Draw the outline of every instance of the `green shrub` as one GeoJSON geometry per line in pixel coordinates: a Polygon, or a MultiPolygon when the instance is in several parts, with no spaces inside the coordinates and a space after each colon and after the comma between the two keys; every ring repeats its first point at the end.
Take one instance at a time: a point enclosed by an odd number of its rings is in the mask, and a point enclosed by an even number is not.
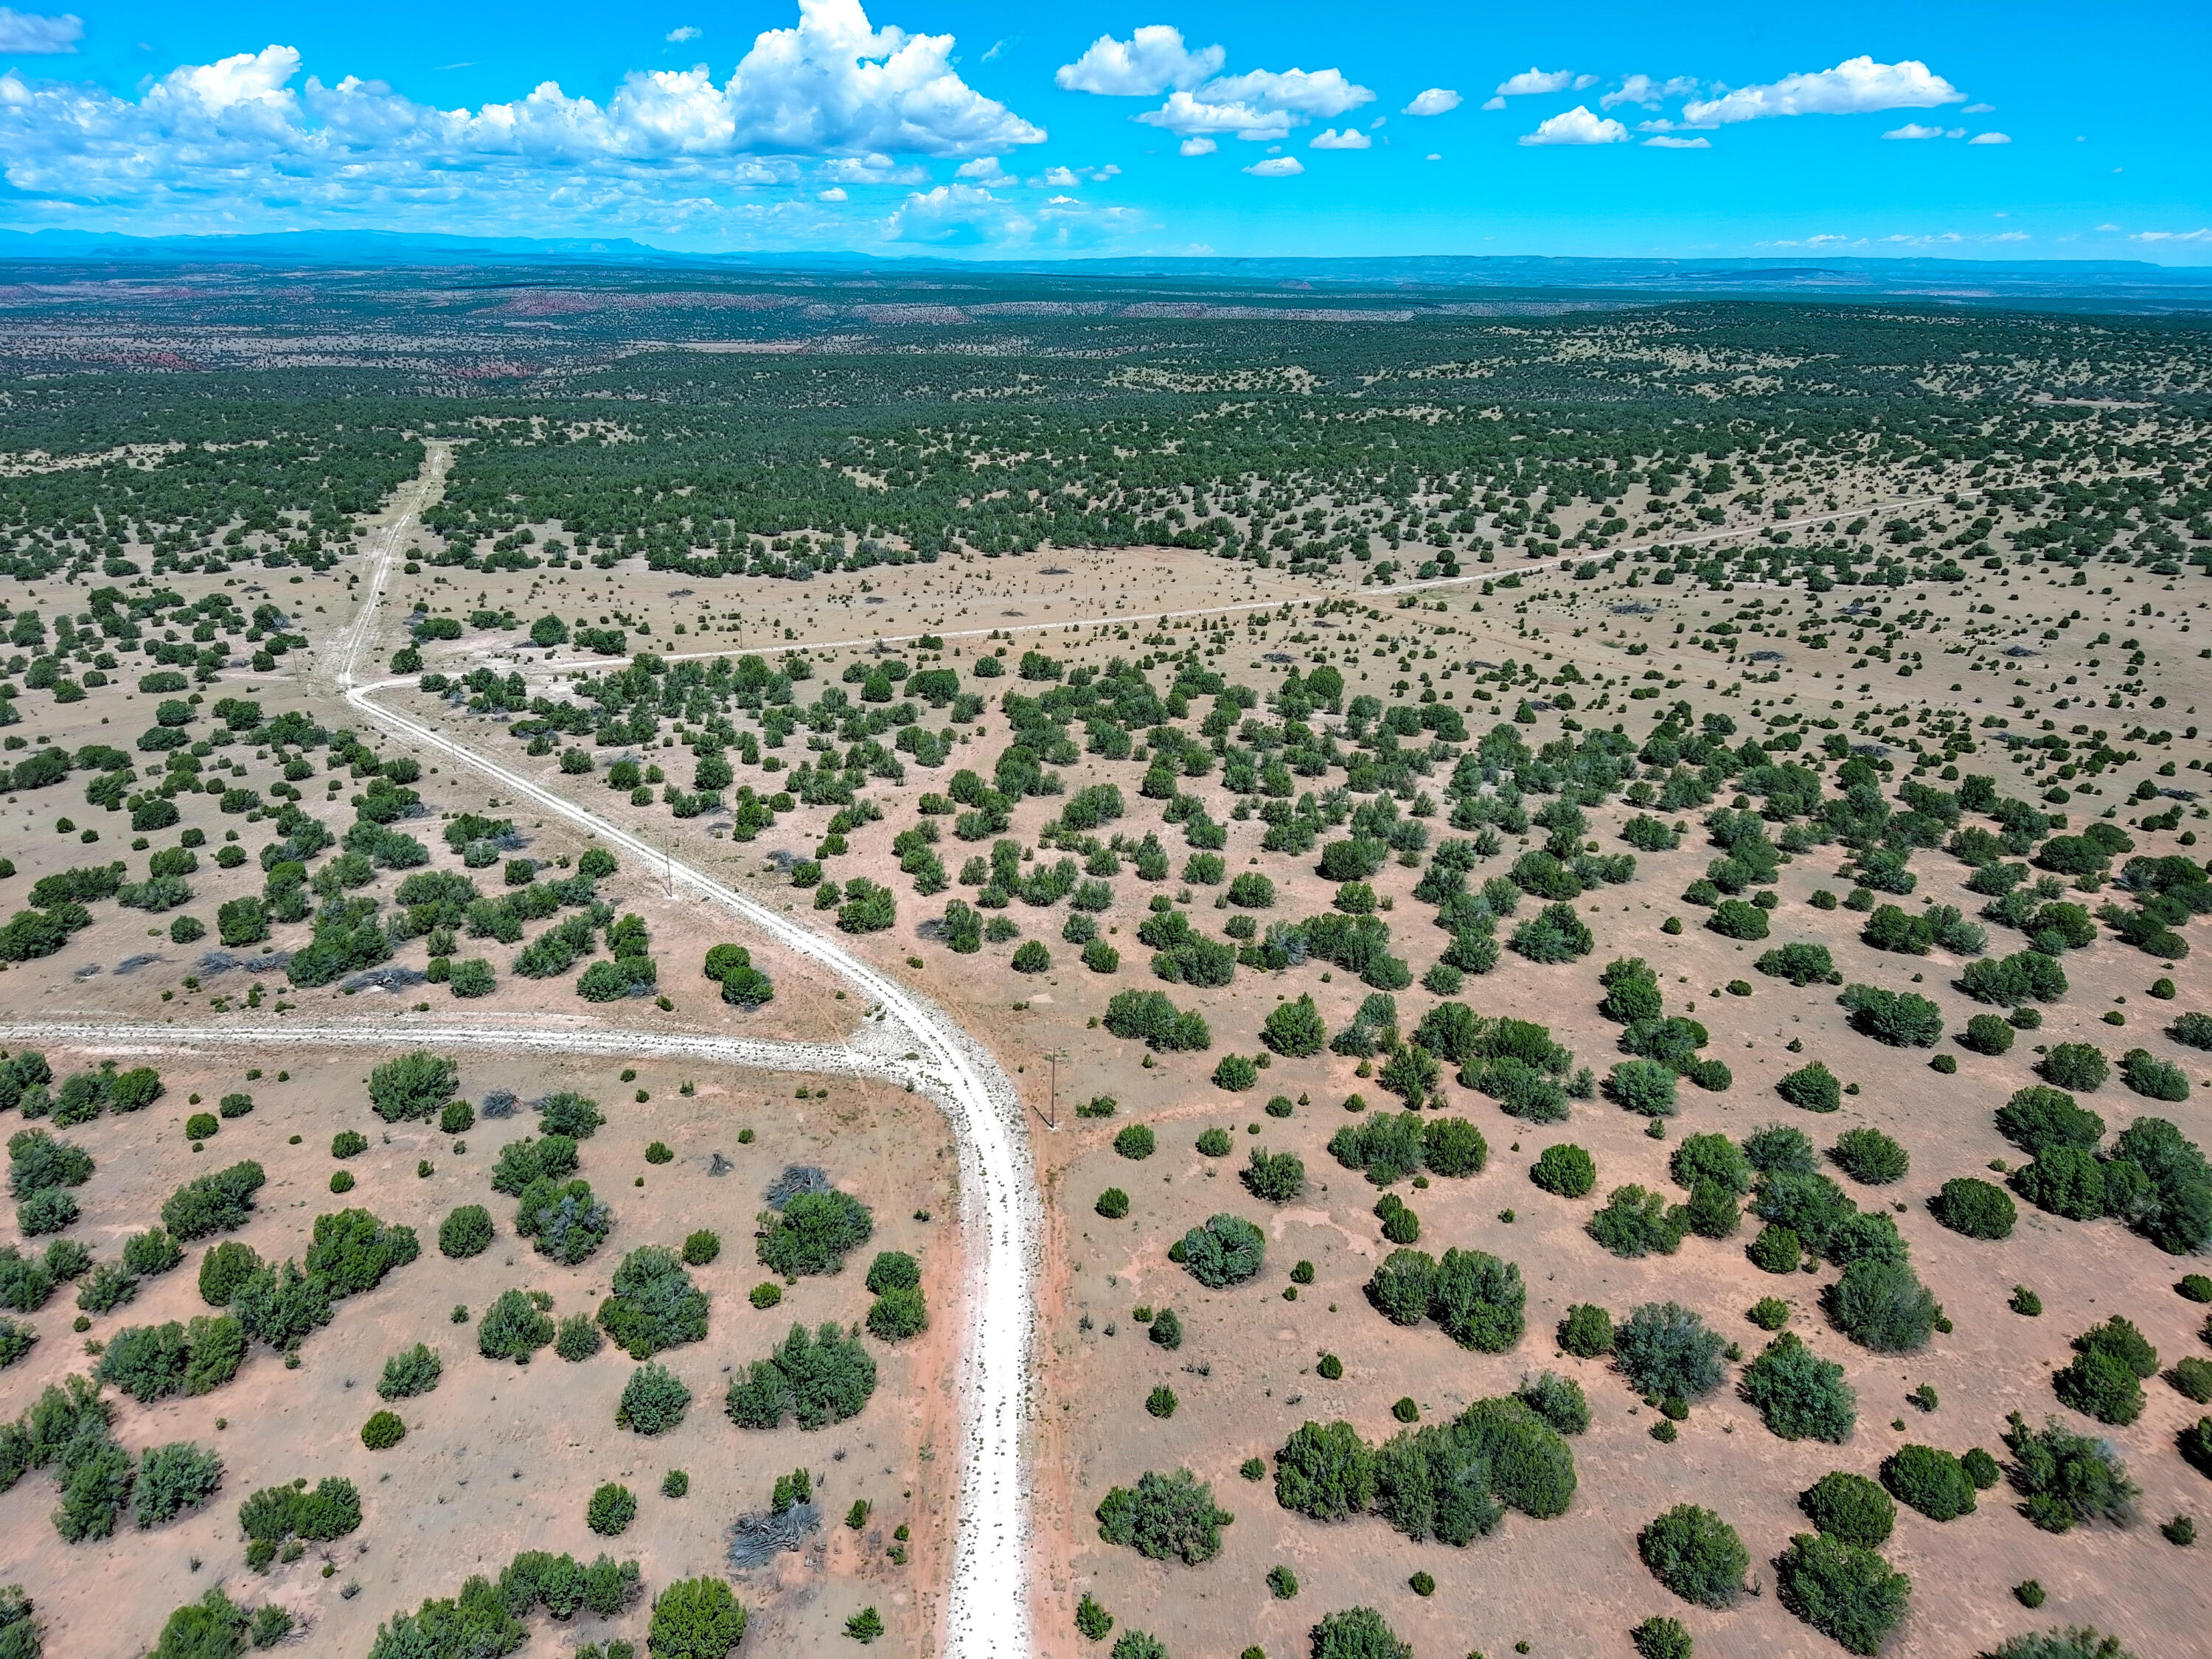
{"type": "Polygon", "coordinates": [[[869,1332],[887,1342],[902,1340],[921,1334],[928,1325],[925,1294],[918,1286],[893,1285],[884,1290],[868,1310],[866,1321],[869,1332]]]}
{"type": "Polygon", "coordinates": [[[226,1241],[210,1249],[204,1255],[198,1275],[198,1288],[204,1301],[211,1307],[228,1307],[239,1287],[262,1267],[260,1257],[250,1246],[238,1241],[226,1241]]]}
{"type": "Polygon", "coordinates": [[[580,1363],[593,1357],[603,1345],[603,1339],[599,1327],[589,1316],[576,1313],[558,1322],[553,1346],[557,1357],[568,1363],[580,1363]]]}
{"type": "Polygon", "coordinates": [[[2016,1221],[2016,1209],[2009,1195],[1995,1184],[1970,1177],[1955,1177],[1946,1182],[1930,1207],[1944,1226],[1972,1239],[1999,1240],[2008,1237],[2016,1221]]]}
{"type": "Polygon", "coordinates": [[[163,1230],[157,1227],[126,1238],[120,1255],[124,1272],[139,1277],[151,1277],[169,1271],[181,1262],[184,1253],[180,1245],[163,1230]]]}
{"type": "Polygon", "coordinates": [[[372,1105],[388,1123],[429,1116],[456,1094],[459,1066],[453,1062],[419,1050],[374,1068],[368,1085],[372,1105]]]}
{"type": "Polygon", "coordinates": [[[1087,1639],[1095,1642],[1103,1639],[1113,1628],[1114,1618],[1087,1591],[1079,1601],[1075,1615],[1077,1631],[1087,1639]]]}
{"type": "Polygon", "coordinates": [[[187,1242],[244,1225],[252,1211],[253,1196],[267,1179],[260,1164],[247,1160],[183,1185],[162,1205],[161,1223],[171,1236],[187,1242]]]}
{"type": "Polygon", "coordinates": [[[2004,1442],[2014,1458],[2008,1475],[2022,1498],[2021,1511],[2039,1528],[2061,1534],[2079,1522],[2102,1519],[2124,1525],[2134,1519],[2140,1491],[2127,1477],[2124,1464],[2110,1443],[2081,1436],[2051,1418],[2042,1430],[2030,1429],[2019,1412],[2009,1414],[2004,1442]]]}
{"type": "Polygon", "coordinates": [[[1642,1304],[1613,1332],[1614,1362],[1640,1395],[1697,1399],[1711,1393],[1723,1380],[1723,1339],[1706,1327],[1698,1314],[1674,1302],[1642,1304]]]}
{"type": "Polygon", "coordinates": [[[1556,1339],[1562,1350],[1578,1358],[1595,1358],[1613,1352],[1617,1333],[1608,1311],[1597,1304],[1572,1304],[1557,1329],[1556,1339]]]}
{"type": "Polygon", "coordinates": [[[1757,970],[1767,975],[1784,979],[1799,988],[1830,981],[1836,970],[1828,947],[1817,944],[1795,943],[1763,953],[1753,964],[1757,970]]]}
{"type": "Polygon", "coordinates": [[[1271,1050],[1289,1058],[1305,1058],[1320,1053],[1327,1042],[1327,1030],[1310,994],[1302,994],[1294,1000],[1279,1003],[1262,1023],[1261,1039],[1271,1050]]]}
{"type": "Polygon", "coordinates": [[[1996,1015],[1984,1013],[1971,1016],[1963,1032],[1957,1040],[1962,1047],[1987,1056],[2001,1056],[2009,1051],[2015,1039],[2014,1029],[2008,1022],[1996,1015]]]}
{"type": "Polygon", "coordinates": [[[1292,1152],[1272,1153],[1255,1146],[1249,1154],[1249,1161],[1242,1178],[1248,1190],[1264,1201],[1285,1203],[1299,1196],[1304,1187],[1305,1176],[1304,1162],[1292,1152]]]}
{"type": "Polygon", "coordinates": [[[1525,1377],[1516,1396],[1557,1433],[1567,1436],[1579,1435],[1588,1430],[1591,1415],[1587,1399],[1579,1383],[1547,1370],[1534,1380],[1525,1377]]]}
{"type": "Polygon", "coordinates": [[[1924,1345],[1941,1314],[1932,1297],[1907,1265],[1870,1257],[1851,1261],[1826,1292],[1827,1309],[1837,1327],[1862,1346],[1882,1353],[1913,1352],[1924,1345]]]}
{"type": "Polygon", "coordinates": [[[473,1257],[487,1249],[496,1233],[488,1210],[483,1206],[469,1205],[458,1207],[441,1222],[438,1239],[441,1253],[448,1258],[458,1260],[473,1257]]]}
{"type": "Polygon", "coordinates": [[[2054,1388],[2061,1402],[2101,1422],[2123,1425],[2134,1422],[2144,1408],[2145,1398],[2140,1382],[2157,1373],[2157,1352],[2129,1320],[2116,1316],[2075,1338],[2075,1358],[2052,1376],[2054,1388]]]}
{"type": "Polygon", "coordinates": [[[658,1362],[637,1365],[623,1391],[616,1414],[616,1425],[650,1437],[665,1432],[679,1425],[692,1398],[690,1389],[658,1362]]]}
{"type": "Polygon", "coordinates": [[[1745,1370],[1739,1386],[1742,1399],[1760,1411],[1768,1429],[1787,1441],[1809,1437],[1838,1444],[1849,1437],[1855,1421],[1856,1395],[1844,1381],[1842,1366],[1817,1358],[1793,1332],[1778,1336],[1745,1370]]]}
{"type": "MultiPolygon", "coordinates": [[[[132,1487],[134,1515],[139,1529],[149,1529],[207,1503],[220,1487],[223,1467],[221,1457],[190,1442],[175,1442],[149,1449],[140,1459],[132,1487]]],[[[8,1653],[3,1630],[0,1630],[0,1653],[8,1653]]]]}
{"type": "Polygon", "coordinates": [[[1310,1632],[1312,1659],[1413,1659],[1412,1646],[1399,1640],[1376,1610],[1363,1606],[1327,1614],[1310,1632]]]}
{"type": "Polygon", "coordinates": [[[1226,1213],[1212,1216],[1203,1226],[1192,1228],[1182,1238],[1184,1266],[1200,1283],[1216,1289],[1246,1281],[1255,1275],[1262,1264],[1265,1237],[1256,1226],[1241,1218],[1226,1213]]]}
{"type": "Polygon", "coordinates": [[[660,1246],[644,1246],[626,1255],[613,1275],[610,1295],[601,1302],[597,1319],[610,1338],[635,1358],[644,1359],[664,1349],[705,1339],[708,1328],[708,1298],[693,1283],[677,1252],[660,1246]]]}
{"type": "Polygon", "coordinates": [[[1790,1304],[1778,1297],[1764,1297],[1748,1312],[1749,1319],[1760,1328],[1770,1332],[1780,1330],[1788,1322],[1790,1313],[1790,1304]]]}
{"type": "Polygon", "coordinates": [[[1097,1213],[1105,1218],[1118,1219],[1126,1218],[1129,1212],[1129,1200],[1126,1191],[1117,1188],[1109,1188],[1101,1194],[1095,1206],[1097,1213]]]}
{"type": "Polygon", "coordinates": [[[1748,1554],[1735,1528],[1709,1510],[1686,1504],[1676,1505],[1649,1523],[1638,1534],[1638,1553],[1650,1571],[1667,1588],[1686,1601],[1713,1607],[1729,1607],[1740,1596],[1750,1562],[1748,1554]]]}
{"type": "Polygon", "coordinates": [[[252,1620],[246,1612],[232,1603],[219,1585],[210,1589],[198,1601],[186,1603],[173,1611],[164,1625],[152,1652],[151,1659],[227,1659],[245,1650],[252,1620]]]}
{"type": "Polygon", "coordinates": [[[1676,1108],[1675,1097],[1676,1074],[1673,1068],[1656,1060],[1638,1059],[1615,1063],[1603,1085],[1607,1097],[1627,1110],[1656,1119],[1674,1115],[1676,1108]]]}
{"type": "Polygon", "coordinates": [[[2120,1066],[2122,1079],[2130,1091],[2161,1102],[2179,1102],[2189,1098],[2190,1086],[2185,1074],[2179,1066],[2154,1056],[2141,1048],[2130,1050],[2123,1056],[2120,1066]]]}
{"type": "MultiPolygon", "coordinates": [[[[2100,1633],[2093,1627],[2077,1626],[2012,1637],[1995,1649],[1990,1659],[2135,1659],[2117,1638],[2100,1633]]],[[[2033,1601],[2021,1598],[2028,1606],[2039,1606],[2044,1598],[2039,1583],[2033,1601]]]]}
{"type": "Polygon", "coordinates": [[[744,1376],[732,1382],[726,1397],[725,1411],[740,1428],[772,1429],[787,1414],[794,1414],[801,1429],[814,1429],[848,1419],[861,1409],[873,1392],[877,1378],[876,1364],[857,1340],[847,1337],[841,1325],[829,1322],[811,1335],[803,1325],[796,1325],[767,1359],[752,1362],[744,1376]]]}
{"type": "Polygon", "coordinates": [[[1374,1454],[1349,1424],[1340,1421],[1324,1425],[1308,1421],[1294,1432],[1276,1456],[1275,1494],[1279,1506],[1321,1521],[1341,1520],[1364,1512],[1375,1498],[1374,1454]]]}
{"type": "Polygon", "coordinates": [[[789,1199],[780,1212],[768,1212],[762,1218],[765,1230],[757,1244],[757,1254],[762,1265],[788,1278],[834,1273],[841,1269],[844,1254],[864,1244],[872,1234],[872,1217],[866,1206],[848,1194],[834,1189],[827,1192],[801,1193],[789,1199]]]}
{"type": "Polygon", "coordinates": [[[1594,1185],[1595,1176],[1595,1162],[1586,1150],[1570,1143],[1559,1143],[1546,1148],[1531,1168],[1530,1179],[1540,1188],[1565,1198],[1579,1198],[1587,1194],[1594,1185]]]}
{"type": "Polygon", "coordinates": [[[1841,1083],[1824,1064],[1817,1060],[1783,1076],[1776,1085],[1777,1091],[1785,1102],[1808,1110],[1825,1114],[1838,1111],[1841,1103],[1841,1083]]]}
{"type": "Polygon", "coordinates": [[[1975,1486],[1958,1458],[1946,1450],[1910,1443],[1890,1455],[1880,1468],[1882,1484],[1893,1497],[1935,1521],[1944,1522],[1976,1509],[1975,1486]]]}
{"type": "Polygon", "coordinates": [[[2212,1362],[2195,1356],[2189,1356],[2179,1360],[2166,1374],[2168,1382],[2186,1398],[2197,1404],[2212,1403],[2212,1362]]]}
{"type": "Polygon", "coordinates": [[[1861,1475],[1833,1470],[1800,1495],[1799,1506],[1818,1531],[1863,1548],[1877,1548],[1890,1537],[1895,1521],[1895,1504],[1881,1486],[1861,1475]]]}
{"type": "Polygon", "coordinates": [[[1678,1620],[1655,1614],[1631,1631],[1631,1638],[1639,1659],[1692,1659],[1693,1642],[1689,1632],[1678,1620]]]}
{"type": "Polygon", "coordinates": [[[1794,1229],[1779,1224],[1771,1224],[1764,1227],[1747,1249],[1747,1255],[1755,1266],[1770,1273],[1796,1273],[1804,1255],[1804,1245],[1794,1229]]]}
{"type": "Polygon", "coordinates": [[[1199,1481],[1188,1469],[1178,1469],[1170,1476],[1147,1470],[1133,1489],[1114,1486],[1096,1510],[1100,1537],[1108,1543],[1133,1547],[1150,1560],[1175,1559],[1194,1566],[1211,1559],[1220,1552],[1220,1527],[1234,1518],[1214,1504],[1211,1486],[1199,1481]]]}
{"type": "Polygon", "coordinates": [[[1786,1608],[1855,1655],[1875,1655],[1907,1607],[1911,1588],[1909,1577],[1894,1571],[1880,1554],[1827,1534],[1800,1534],[1775,1564],[1779,1597],[1786,1608]]]}
{"type": "Polygon", "coordinates": [[[1584,1229],[1592,1238],[1614,1255],[1627,1258],[1640,1258],[1655,1251],[1668,1255],[1677,1250],[1688,1227],[1688,1213],[1679,1207],[1669,1209],[1662,1194],[1630,1183],[1610,1192],[1606,1206],[1595,1213],[1584,1229]]]}
{"type": "Polygon", "coordinates": [[[526,1292],[512,1288],[498,1296],[477,1324],[478,1352],[487,1359],[507,1359],[526,1365],[536,1351],[552,1342],[556,1334],[554,1322],[526,1292]]]}
{"type": "Polygon", "coordinates": [[[1157,1140],[1155,1133],[1147,1125],[1132,1124],[1126,1127],[1117,1133],[1113,1143],[1115,1151],[1122,1157],[1135,1161],[1148,1158],[1156,1151],[1157,1140]]]}
{"type": "Polygon", "coordinates": [[[1669,1161],[1669,1176],[1677,1184],[1692,1189],[1709,1185],[1735,1195],[1750,1189],[1753,1172],[1747,1158],[1723,1134],[1701,1133],[1689,1136],[1678,1145],[1669,1161]]]}
{"type": "Polygon", "coordinates": [[[1838,1139],[1833,1153],[1836,1162],[1854,1179],[1869,1185],[1887,1185],[1903,1179],[1909,1171],[1910,1157],[1899,1144],[1879,1129],[1862,1126],[1847,1131],[1838,1139]]]}
{"type": "Polygon", "coordinates": [[[370,1415],[361,1431],[362,1443],[370,1450],[384,1450],[398,1443],[406,1432],[404,1422],[396,1413],[380,1410],[370,1415]]]}
{"type": "Polygon", "coordinates": [[[356,1131],[346,1130],[337,1133],[333,1138],[331,1148],[331,1155],[333,1158],[343,1159],[352,1158],[368,1149],[369,1143],[366,1138],[356,1131]]]}
{"type": "Polygon", "coordinates": [[[745,1632],[745,1607],[717,1577],[678,1579],[653,1599],[653,1623],[646,1634],[646,1650],[655,1659],[727,1659],[745,1632]]]}
{"type": "MultiPolygon", "coordinates": [[[[1889,1046],[1929,1048],[1942,1036],[1942,1020],[1940,1007],[1926,998],[1912,993],[1893,993],[1867,985],[1847,986],[1838,999],[1855,1029],[1889,1046]]],[[[1978,963],[1970,965],[1969,972],[1988,964],[1978,963]]]]}
{"type": "Polygon", "coordinates": [[[441,1378],[442,1364],[438,1352],[421,1342],[387,1358],[377,1389],[380,1397],[387,1401],[414,1397],[434,1389],[441,1378]]]}
{"type": "Polygon", "coordinates": [[[2107,1078],[2110,1067],[2104,1055],[2094,1045],[2079,1042],[2052,1044],[2037,1068],[2046,1082],[2059,1090],[2085,1092],[2094,1091],[2107,1078]]]}
{"type": "Polygon", "coordinates": [[[626,1486],[609,1481],[594,1490],[587,1504],[586,1523],[594,1533],[609,1537],[620,1535],[634,1520],[638,1506],[635,1495],[626,1486]]]}

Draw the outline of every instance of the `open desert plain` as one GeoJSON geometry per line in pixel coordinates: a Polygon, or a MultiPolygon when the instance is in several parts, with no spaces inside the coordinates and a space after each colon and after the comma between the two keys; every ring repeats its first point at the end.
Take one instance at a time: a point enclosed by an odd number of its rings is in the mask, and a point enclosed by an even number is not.
{"type": "Polygon", "coordinates": [[[2212,804],[2212,344],[2190,318],[1959,304],[1504,295],[1468,315],[1390,291],[975,274],[916,279],[526,269],[488,292],[459,273],[181,266],[158,280],[88,265],[1,289],[0,1084],[12,1206],[0,1230],[0,1634],[10,1656],[191,1659],[284,1646],[350,1659],[837,1654],[1124,1659],[2180,1656],[2206,1650],[2212,1540],[2212,987],[2203,966],[2212,804]]]}

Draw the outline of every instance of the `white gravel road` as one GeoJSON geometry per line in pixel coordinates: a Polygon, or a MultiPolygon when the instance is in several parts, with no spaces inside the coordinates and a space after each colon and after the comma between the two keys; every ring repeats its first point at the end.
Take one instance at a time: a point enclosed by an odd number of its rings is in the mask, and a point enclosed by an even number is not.
{"type": "Polygon", "coordinates": [[[324,659],[347,701],[368,720],[499,785],[501,793],[563,818],[834,974],[860,993],[867,1012],[861,1031],[842,1045],[706,1037],[400,1022],[201,1026],[54,1021],[0,1024],[0,1039],[124,1049],[336,1044],[655,1054],[729,1066],[874,1076],[911,1085],[939,1105],[955,1131],[961,1164],[961,1224],[966,1259],[966,1326],[958,1374],[963,1475],[942,1650],[949,1659],[1026,1659],[1031,1650],[1028,1595],[1029,1493],[1024,1443],[1035,1311],[1035,1268],[1042,1252],[1042,1208],[1018,1091],[993,1056],[934,1004],[811,928],[733,890],[566,798],[376,699],[410,680],[359,681],[359,667],[376,646],[376,614],[395,560],[450,459],[445,446],[433,446],[422,476],[405,489],[394,517],[375,534],[374,564],[359,612],[324,659]]]}

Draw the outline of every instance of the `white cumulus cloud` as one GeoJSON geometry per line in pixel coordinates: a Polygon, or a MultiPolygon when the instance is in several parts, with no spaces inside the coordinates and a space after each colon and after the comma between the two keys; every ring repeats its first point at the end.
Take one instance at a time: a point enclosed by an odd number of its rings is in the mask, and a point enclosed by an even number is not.
{"type": "Polygon", "coordinates": [[[1630,137],[1626,128],[1618,120],[1595,115],[1585,106],[1579,106],[1544,120],[1534,132],[1522,136],[1518,142],[1524,146],[1558,145],[1597,145],[1626,142],[1630,137]]]}
{"type": "Polygon", "coordinates": [[[83,33],[83,21],[75,15],[50,15],[22,12],[0,5],[0,55],[52,55],[74,53],[83,33]]]}
{"type": "Polygon", "coordinates": [[[1194,90],[1174,90],[1160,108],[1140,112],[1134,119],[1187,137],[1231,133],[1242,139],[1262,142],[1278,141],[1311,118],[1339,116],[1374,99],[1373,91],[1352,82],[1334,68],[1310,73],[1296,68],[1281,72],[1261,70],[1211,80],[1194,90]]]}
{"type": "Polygon", "coordinates": [[[1302,164],[1294,156],[1276,156],[1247,166],[1243,171],[1254,176],[1264,178],[1288,177],[1302,173],[1304,170],[1302,164]]]}
{"type": "Polygon", "coordinates": [[[1600,108],[1608,110],[1626,102],[1651,108],[1665,99],[1686,95],[1697,90],[1698,83],[1694,77],[1682,76],[1660,81],[1640,72],[1626,77],[1620,87],[1600,95],[1600,108]]]}
{"type": "Polygon", "coordinates": [[[1045,131],[966,85],[952,64],[953,38],[872,26],[858,0],[799,0],[796,27],[763,31],[726,81],[717,83],[707,68],[629,73],[604,101],[573,96],[549,80],[515,100],[445,110],[416,101],[380,81],[301,79],[301,55],[288,45],[172,70],[127,98],[94,84],[32,81],[13,69],[0,76],[0,170],[20,196],[115,223],[173,229],[374,222],[399,228],[543,228],[556,222],[646,229],[690,226],[738,212],[729,190],[791,179],[790,158],[832,158],[827,182],[902,183],[925,176],[895,156],[971,157],[1045,141],[1045,131]]]}
{"type": "Polygon", "coordinates": [[[700,37],[702,32],[697,26],[684,25],[670,31],[665,38],[667,42],[673,44],[681,44],[700,37]]]}
{"type": "Polygon", "coordinates": [[[1054,81],[1062,89],[1114,96],[1152,96],[1170,89],[1189,89],[1218,71],[1225,59],[1225,49],[1216,44],[1193,51],[1187,47],[1179,28],[1158,24],[1138,27],[1127,42],[1103,33],[1075,62],[1059,68],[1054,81]]]}
{"type": "Polygon", "coordinates": [[[1964,129],[1946,129],[1942,126],[1908,122],[1903,125],[1881,135],[1884,141],[1920,141],[1964,137],[1964,129]]]}
{"type": "Polygon", "coordinates": [[[1709,126],[1779,116],[1856,113],[1902,108],[1928,108],[1964,100],[1965,95],[1921,62],[1909,59],[1885,65],[1863,54],[1825,70],[1790,75],[1772,83],[1739,88],[1707,100],[1686,104],[1683,117],[1691,125],[1709,126]]]}
{"type": "Polygon", "coordinates": [[[1364,133],[1347,125],[1340,133],[1334,129],[1326,129],[1311,141],[1311,148],[1321,149],[1340,149],[1356,150],[1371,149],[1373,141],[1364,133]]]}
{"type": "Polygon", "coordinates": [[[1495,94],[1499,97],[1553,94],[1590,84],[1595,77],[1579,76],[1572,70],[1544,71],[1533,66],[1529,70],[1510,76],[1495,88],[1495,94]]]}
{"type": "Polygon", "coordinates": [[[1214,153],[1218,149],[1217,140],[1209,137],[1197,136],[1185,138],[1179,147],[1179,153],[1185,157],[1194,157],[1214,153]]]}
{"type": "Polygon", "coordinates": [[[2005,145],[2013,142],[2009,136],[2001,131],[1990,131],[1978,134],[1968,140],[1969,145],[2005,145]]]}
{"type": "Polygon", "coordinates": [[[1992,104],[1985,102],[1978,102],[1966,106],[1963,112],[1969,115],[1993,112],[1996,106],[1992,104]]]}
{"type": "Polygon", "coordinates": [[[1710,140],[1703,137],[1686,138],[1660,135],[1644,140],[1644,146],[1674,149],[1708,149],[1711,148],[1710,140]]]}
{"type": "Polygon", "coordinates": [[[833,186],[817,193],[817,199],[828,203],[841,203],[848,199],[848,192],[841,186],[833,186]]]}
{"type": "Polygon", "coordinates": [[[956,178],[988,182],[1006,177],[999,156],[986,155],[965,161],[954,170],[956,178]]]}
{"type": "Polygon", "coordinates": [[[1425,117],[1440,115],[1459,106],[1463,100],[1456,90],[1431,87],[1417,94],[1401,112],[1406,115],[1425,117]]]}

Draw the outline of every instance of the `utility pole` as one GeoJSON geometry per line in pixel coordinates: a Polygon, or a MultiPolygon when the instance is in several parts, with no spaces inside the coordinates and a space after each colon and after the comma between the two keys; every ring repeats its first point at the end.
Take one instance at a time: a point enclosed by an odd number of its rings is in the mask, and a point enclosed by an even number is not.
{"type": "Polygon", "coordinates": [[[1049,1050],[1046,1054],[1049,1069],[1048,1125],[1056,1133],[1056,1071],[1059,1060],[1067,1057],[1065,1048],[1049,1050]]]}

